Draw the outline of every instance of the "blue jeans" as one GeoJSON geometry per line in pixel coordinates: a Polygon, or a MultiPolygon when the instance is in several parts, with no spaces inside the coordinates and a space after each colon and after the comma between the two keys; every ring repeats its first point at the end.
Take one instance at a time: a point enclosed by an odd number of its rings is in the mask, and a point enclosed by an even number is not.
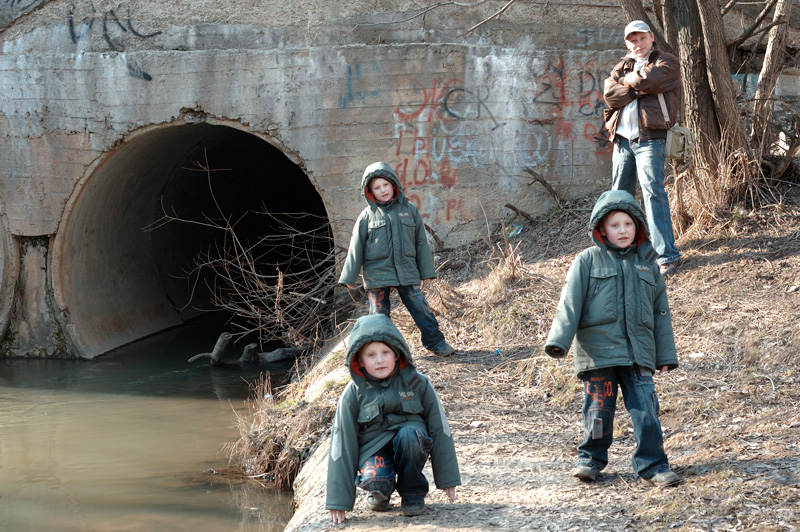
{"type": "Polygon", "coordinates": [[[625,406],[630,414],[637,446],[632,458],[633,469],[641,478],[649,478],[658,473],[669,470],[669,463],[663,447],[663,436],[659,418],[659,407],[651,371],[636,365],[605,368],[584,372],[581,376],[584,382],[584,400],[582,412],[585,433],[583,442],[578,448],[577,465],[595,466],[601,470],[608,464],[608,450],[613,440],[613,424],[616,407],[618,388],[622,390],[625,406]]]}
{"type": "MultiPolygon", "coordinates": [[[[434,350],[446,341],[439,328],[439,324],[429,306],[419,285],[395,286],[401,299],[420,331],[422,345],[429,350],[434,350]]],[[[391,309],[390,298],[390,287],[369,289],[369,314],[381,313],[389,317],[391,309]]]]}
{"type": "Polygon", "coordinates": [[[637,176],[641,188],[652,244],[659,256],[657,260],[659,264],[671,263],[680,259],[680,252],[676,246],[670,212],[669,201],[664,185],[665,139],[655,139],[647,141],[629,140],[618,135],[615,139],[612,159],[613,165],[612,190],[626,190],[634,196],[637,176]]]}
{"type": "Polygon", "coordinates": [[[356,486],[369,491],[380,491],[389,499],[395,488],[403,499],[421,500],[428,494],[429,484],[422,470],[426,462],[431,449],[433,440],[418,429],[412,426],[403,426],[395,435],[393,439],[360,466],[356,481],[356,486]]]}

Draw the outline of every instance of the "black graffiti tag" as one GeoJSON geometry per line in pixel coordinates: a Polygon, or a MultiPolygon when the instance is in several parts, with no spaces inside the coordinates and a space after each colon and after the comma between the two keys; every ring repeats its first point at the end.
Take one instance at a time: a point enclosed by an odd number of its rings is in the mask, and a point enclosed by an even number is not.
{"type": "Polygon", "coordinates": [[[506,124],[504,123],[498,123],[486,103],[488,96],[488,89],[486,89],[486,96],[481,97],[479,89],[477,95],[473,95],[471,91],[461,87],[449,89],[442,100],[442,105],[443,109],[447,115],[458,120],[473,119],[481,119],[481,109],[485,112],[494,125],[492,131],[506,124]],[[473,111],[472,104],[478,104],[473,111]],[[474,113],[477,116],[468,116],[474,113]]]}
{"type": "MultiPolygon", "coordinates": [[[[135,38],[146,39],[159,35],[162,31],[157,31],[150,34],[143,34],[135,29],[132,22],[130,6],[120,4],[117,9],[111,8],[106,10],[102,16],[102,36],[107,45],[116,52],[125,51],[121,41],[126,38],[129,34],[135,38]],[[128,16],[121,19],[117,14],[117,10],[125,8],[128,16]]],[[[88,22],[75,23],[75,4],[71,5],[68,14],[68,21],[71,40],[76,44],[82,39],[91,33],[96,21],[100,17],[93,3],[90,3],[93,15],[89,18],[88,22]]],[[[153,80],[151,76],[141,68],[135,60],[129,60],[126,66],[130,75],[148,81],[153,80]]]]}

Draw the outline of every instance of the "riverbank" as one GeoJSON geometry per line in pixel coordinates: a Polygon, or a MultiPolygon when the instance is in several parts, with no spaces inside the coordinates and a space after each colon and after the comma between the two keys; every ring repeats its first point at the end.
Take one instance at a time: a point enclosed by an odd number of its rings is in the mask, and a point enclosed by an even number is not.
{"type": "MultiPolygon", "coordinates": [[[[546,220],[522,224],[519,234],[506,238],[501,234],[474,246],[438,254],[440,280],[425,288],[447,337],[460,352],[441,359],[422,350],[416,329],[402,305],[396,305],[392,316],[410,343],[419,369],[431,379],[443,402],[454,433],[463,481],[453,504],[438,490],[429,495],[427,513],[415,518],[403,518],[396,497],[387,513],[366,511],[362,493],[344,525],[334,526],[324,508],[326,455],[325,430],[295,482],[296,512],[286,530],[293,532],[343,529],[367,531],[393,529],[466,531],[485,530],[678,530],[685,531],[796,530],[800,525],[795,509],[800,499],[800,329],[800,210],[794,197],[780,205],[730,218],[717,233],[679,240],[685,260],[677,273],[667,281],[681,368],[656,377],[667,453],[684,482],[675,488],[656,489],[637,480],[629,463],[635,444],[627,411],[619,407],[609,465],[593,484],[583,483],[569,476],[580,435],[580,383],[572,374],[572,358],[553,360],[541,353],[563,280],[573,257],[589,243],[585,227],[591,205],[575,204],[546,220]]],[[[335,350],[305,378],[313,393],[292,400],[294,405],[314,401],[329,412],[347,378],[340,372],[341,356],[335,350]]]]}

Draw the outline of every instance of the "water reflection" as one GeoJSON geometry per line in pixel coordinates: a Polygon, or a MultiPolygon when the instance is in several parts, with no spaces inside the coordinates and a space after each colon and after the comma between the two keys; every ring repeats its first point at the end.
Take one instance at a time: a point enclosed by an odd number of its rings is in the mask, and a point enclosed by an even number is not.
{"type": "MultiPolygon", "coordinates": [[[[238,438],[236,412],[242,412],[250,385],[265,368],[209,367],[207,360],[188,364],[188,357],[211,349],[220,329],[199,323],[130,345],[94,361],[0,359],[0,531],[114,532],[119,531],[219,531],[275,532],[283,529],[291,515],[290,496],[260,487],[251,481],[228,474],[226,457],[221,446],[238,438]]],[[[235,344],[229,347],[224,358],[236,361],[242,349],[235,344]]],[[[274,375],[285,368],[270,368],[274,375]]]]}

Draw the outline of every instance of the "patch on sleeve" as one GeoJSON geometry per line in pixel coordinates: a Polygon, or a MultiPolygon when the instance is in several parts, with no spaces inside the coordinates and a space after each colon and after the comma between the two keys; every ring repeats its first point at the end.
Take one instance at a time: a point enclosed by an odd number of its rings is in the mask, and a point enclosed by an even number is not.
{"type": "Polygon", "coordinates": [[[342,441],[341,431],[338,423],[334,423],[331,436],[330,457],[333,461],[337,461],[341,457],[342,451],[342,446],[341,439],[342,441]]]}
{"type": "Polygon", "coordinates": [[[435,393],[439,409],[440,417],[442,421],[442,425],[443,433],[449,437],[451,437],[451,431],[446,415],[444,411],[443,406],[439,397],[437,393],[436,395],[435,393]]]}

